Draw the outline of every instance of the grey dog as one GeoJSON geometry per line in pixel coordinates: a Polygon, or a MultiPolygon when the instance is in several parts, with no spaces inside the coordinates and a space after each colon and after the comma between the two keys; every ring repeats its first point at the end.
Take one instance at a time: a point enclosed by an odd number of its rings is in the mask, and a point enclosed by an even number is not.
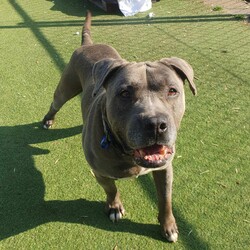
{"type": "Polygon", "coordinates": [[[115,184],[115,180],[127,177],[136,177],[152,172],[157,191],[158,201],[158,218],[163,236],[170,242],[178,241],[178,229],[172,211],[172,185],[173,177],[172,162],[175,152],[175,143],[178,129],[185,110],[184,81],[187,80],[192,93],[196,95],[196,88],[193,81],[194,75],[192,67],[185,61],[177,57],[166,58],[153,62],[129,62],[123,59],[114,48],[103,44],[93,44],[90,33],[91,19],[91,13],[88,11],[82,33],[82,46],[75,51],[63,73],[60,81],[54,93],[54,98],[49,110],[43,120],[43,126],[48,129],[53,125],[56,114],[67,101],[82,92],[81,106],[84,125],[82,136],[82,143],[86,159],[91,167],[97,181],[103,188],[107,197],[105,208],[111,221],[118,221],[124,215],[125,210],[120,199],[120,195],[115,184]]]}

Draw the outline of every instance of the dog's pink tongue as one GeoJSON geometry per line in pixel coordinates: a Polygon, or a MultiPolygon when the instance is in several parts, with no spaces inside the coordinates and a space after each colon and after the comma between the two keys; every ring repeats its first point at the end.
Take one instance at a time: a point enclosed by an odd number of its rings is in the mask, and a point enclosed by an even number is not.
{"type": "Polygon", "coordinates": [[[165,150],[166,146],[159,145],[155,144],[156,145],[150,146],[139,150],[142,150],[147,155],[160,154],[164,154],[165,152],[165,150]]]}

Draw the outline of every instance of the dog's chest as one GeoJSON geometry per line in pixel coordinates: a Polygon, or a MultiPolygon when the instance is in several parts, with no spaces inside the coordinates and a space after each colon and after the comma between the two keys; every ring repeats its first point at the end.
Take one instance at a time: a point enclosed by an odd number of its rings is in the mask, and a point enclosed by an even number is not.
{"type": "Polygon", "coordinates": [[[145,175],[153,171],[157,171],[162,170],[166,168],[166,166],[164,166],[157,168],[146,168],[138,166],[135,166],[125,170],[121,170],[119,171],[116,167],[116,171],[113,171],[113,173],[106,174],[107,177],[114,179],[124,179],[133,178],[137,178],[140,176],[145,175]]]}
{"type": "Polygon", "coordinates": [[[139,177],[139,176],[147,174],[153,171],[157,171],[162,170],[166,168],[165,164],[164,166],[157,168],[145,168],[141,167],[140,170],[139,174],[135,177],[139,177]]]}

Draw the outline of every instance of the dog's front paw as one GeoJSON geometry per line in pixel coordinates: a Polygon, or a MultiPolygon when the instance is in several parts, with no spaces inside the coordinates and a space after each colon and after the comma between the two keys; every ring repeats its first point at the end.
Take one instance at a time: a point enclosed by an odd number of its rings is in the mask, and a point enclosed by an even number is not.
{"type": "Polygon", "coordinates": [[[165,222],[162,226],[161,224],[162,229],[162,233],[163,237],[164,237],[170,242],[176,242],[178,238],[178,229],[174,218],[170,218],[172,219],[167,220],[167,222],[165,222]]]}
{"type": "Polygon", "coordinates": [[[52,117],[47,117],[47,115],[46,115],[43,120],[42,122],[44,130],[45,129],[50,129],[54,123],[54,117],[50,118],[52,117]]]}
{"type": "Polygon", "coordinates": [[[109,218],[112,222],[116,222],[120,220],[124,215],[125,214],[125,210],[122,204],[120,203],[121,204],[109,205],[107,203],[107,208],[106,208],[109,218]]]}
{"type": "Polygon", "coordinates": [[[44,129],[48,129],[52,127],[53,123],[53,120],[48,120],[43,123],[43,127],[44,129]]]}
{"type": "Polygon", "coordinates": [[[176,242],[178,238],[178,233],[176,232],[170,234],[166,234],[166,237],[169,242],[176,242]]]}

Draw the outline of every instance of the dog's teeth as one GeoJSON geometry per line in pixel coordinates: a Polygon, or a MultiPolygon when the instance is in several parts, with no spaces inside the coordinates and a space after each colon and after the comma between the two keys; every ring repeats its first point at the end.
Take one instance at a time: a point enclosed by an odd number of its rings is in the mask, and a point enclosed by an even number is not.
{"type": "Polygon", "coordinates": [[[162,159],[166,158],[166,156],[158,154],[154,154],[152,155],[148,155],[144,156],[144,159],[150,161],[155,161],[164,160],[162,159]]]}
{"type": "Polygon", "coordinates": [[[159,152],[160,155],[165,155],[167,153],[167,149],[163,147],[159,152]]]}
{"type": "Polygon", "coordinates": [[[151,155],[147,155],[143,157],[145,158],[143,159],[150,161],[152,161],[152,156],[151,155]]]}
{"type": "Polygon", "coordinates": [[[157,161],[158,159],[156,158],[158,158],[156,154],[154,154],[153,156],[152,154],[152,159],[153,161],[157,161]]]}

